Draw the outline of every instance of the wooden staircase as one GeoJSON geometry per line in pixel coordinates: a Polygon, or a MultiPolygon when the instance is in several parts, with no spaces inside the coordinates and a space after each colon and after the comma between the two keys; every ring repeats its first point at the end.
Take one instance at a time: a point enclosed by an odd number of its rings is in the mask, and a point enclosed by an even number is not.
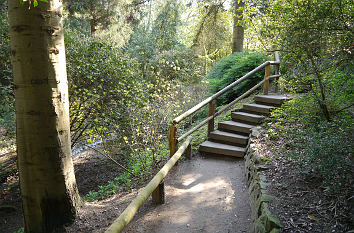
{"type": "Polygon", "coordinates": [[[199,148],[201,152],[220,155],[224,155],[238,157],[244,157],[245,154],[248,148],[248,142],[251,131],[251,129],[261,123],[267,115],[268,117],[271,111],[281,106],[287,100],[291,99],[291,97],[286,95],[259,95],[254,97],[255,103],[249,104],[244,104],[243,108],[231,113],[231,120],[218,123],[218,130],[212,131],[209,136],[208,140],[202,143],[199,148]]]}

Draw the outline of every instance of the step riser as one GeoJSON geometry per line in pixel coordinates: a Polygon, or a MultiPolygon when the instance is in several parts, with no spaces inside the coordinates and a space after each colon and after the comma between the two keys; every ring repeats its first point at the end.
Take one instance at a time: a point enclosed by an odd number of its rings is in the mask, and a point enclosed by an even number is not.
{"type": "Polygon", "coordinates": [[[241,115],[240,115],[236,113],[232,113],[232,120],[237,121],[241,120],[239,121],[249,122],[253,124],[257,124],[261,122],[264,118],[258,118],[249,116],[241,115]]]}
{"type": "Polygon", "coordinates": [[[218,128],[222,130],[226,130],[230,132],[241,133],[245,134],[249,134],[251,132],[250,128],[248,128],[237,126],[223,124],[222,122],[218,124],[218,128]]]}
{"type": "Polygon", "coordinates": [[[240,109],[241,113],[242,112],[253,114],[260,115],[267,117],[270,116],[270,113],[265,113],[252,111],[245,109],[240,109]]]}
{"type": "Polygon", "coordinates": [[[237,157],[244,157],[245,153],[246,152],[241,152],[228,150],[224,149],[208,147],[200,146],[199,149],[202,152],[217,154],[232,156],[237,157]]]}
{"type": "Polygon", "coordinates": [[[255,96],[254,99],[256,103],[259,102],[261,103],[272,104],[270,105],[274,104],[278,106],[280,106],[284,103],[286,99],[274,98],[273,98],[270,96],[266,97],[260,96],[255,96]]]}
{"type": "Polygon", "coordinates": [[[241,139],[230,137],[219,135],[215,135],[211,134],[209,137],[211,140],[232,145],[240,145],[244,146],[247,145],[248,141],[247,139],[241,139]]]}
{"type": "Polygon", "coordinates": [[[272,110],[276,108],[271,109],[267,108],[261,108],[253,106],[244,105],[243,108],[248,111],[254,112],[260,114],[258,113],[262,114],[266,114],[269,115],[272,110]]]}
{"type": "Polygon", "coordinates": [[[264,102],[260,101],[255,101],[256,104],[264,105],[268,106],[277,107],[281,107],[281,104],[271,103],[264,102]]]}

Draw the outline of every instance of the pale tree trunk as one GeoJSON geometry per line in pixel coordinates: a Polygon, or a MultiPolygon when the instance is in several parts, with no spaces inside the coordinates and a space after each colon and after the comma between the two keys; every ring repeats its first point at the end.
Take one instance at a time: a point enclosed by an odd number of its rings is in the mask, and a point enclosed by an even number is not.
{"type": "Polygon", "coordinates": [[[235,8],[233,9],[235,10],[234,15],[233,34],[232,47],[232,53],[237,52],[241,52],[243,51],[244,33],[244,28],[241,24],[243,19],[243,9],[245,5],[244,1],[242,0],[235,0],[234,5],[235,8]]]}
{"type": "Polygon", "coordinates": [[[57,231],[62,225],[70,222],[76,217],[76,208],[80,200],[76,184],[71,154],[70,141],[68,90],[66,72],[64,40],[62,24],[62,0],[50,0],[46,3],[41,1],[36,8],[30,7],[28,1],[21,5],[19,0],[9,0],[8,12],[10,25],[11,47],[11,56],[13,69],[16,105],[17,133],[17,144],[18,162],[25,228],[25,232],[31,232],[40,233],[57,231]]]}

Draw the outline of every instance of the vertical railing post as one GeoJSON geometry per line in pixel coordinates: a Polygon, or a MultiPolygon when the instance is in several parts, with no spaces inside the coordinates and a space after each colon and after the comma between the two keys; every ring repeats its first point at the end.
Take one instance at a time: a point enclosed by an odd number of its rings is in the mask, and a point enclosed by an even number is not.
{"type": "MultiPolygon", "coordinates": [[[[214,99],[213,101],[209,102],[209,106],[208,117],[213,116],[215,113],[215,107],[216,103],[214,99]]],[[[213,130],[214,132],[214,119],[213,117],[210,121],[209,119],[208,126],[208,137],[213,130]]]]}
{"type": "Polygon", "coordinates": [[[171,157],[176,153],[177,149],[177,127],[173,124],[171,124],[169,129],[168,140],[169,142],[170,156],[171,157]]]}
{"type": "Polygon", "coordinates": [[[192,148],[191,144],[189,144],[184,153],[184,154],[187,159],[191,159],[192,155],[192,148]]]}
{"type": "Polygon", "coordinates": [[[152,193],[152,202],[156,204],[164,204],[165,202],[165,198],[164,185],[164,181],[162,181],[156,188],[152,193]]]}
{"type": "MultiPolygon", "coordinates": [[[[266,95],[268,95],[269,89],[269,80],[268,80],[264,82],[263,94],[266,95]]],[[[271,66],[269,63],[265,68],[265,74],[264,79],[268,78],[270,76],[271,66]]]]}
{"type": "MultiPolygon", "coordinates": [[[[276,64],[274,69],[274,73],[275,75],[279,75],[280,64],[276,64]]],[[[276,78],[275,81],[275,93],[279,92],[278,91],[279,85],[279,78],[276,78]]],[[[277,51],[275,51],[274,54],[274,61],[275,61],[279,62],[280,60],[279,56],[279,52],[277,51]]]]}

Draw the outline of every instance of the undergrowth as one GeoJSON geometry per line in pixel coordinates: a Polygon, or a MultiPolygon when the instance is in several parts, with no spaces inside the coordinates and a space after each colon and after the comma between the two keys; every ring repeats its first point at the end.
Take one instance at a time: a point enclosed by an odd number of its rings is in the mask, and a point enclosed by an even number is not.
{"type": "Polygon", "coordinates": [[[314,98],[310,94],[298,97],[284,104],[282,108],[278,109],[272,113],[273,118],[269,119],[267,125],[267,136],[273,140],[285,140],[289,156],[296,161],[296,165],[300,168],[304,177],[314,179],[320,182],[326,194],[334,194],[346,192],[353,188],[353,181],[354,157],[353,153],[354,141],[354,137],[353,133],[354,127],[354,123],[353,112],[349,109],[336,113],[332,113],[332,121],[326,121],[323,117],[320,110],[314,102],[314,98]]]}
{"type": "MultiPolygon", "coordinates": [[[[90,202],[97,200],[101,200],[116,194],[117,193],[131,188],[134,186],[138,186],[143,184],[150,178],[152,174],[156,173],[158,166],[155,166],[151,155],[145,154],[141,154],[137,157],[132,157],[129,163],[128,170],[131,172],[125,172],[121,174],[111,181],[106,185],[102,185],[98,187],[97,191],[92,190],[87,194],[85,196],[85,200],[90,202]]],[[[166,145],[164,148],[155,153],[155,157],[158,164],[165,160],[169,154],[166,145]]]]}

